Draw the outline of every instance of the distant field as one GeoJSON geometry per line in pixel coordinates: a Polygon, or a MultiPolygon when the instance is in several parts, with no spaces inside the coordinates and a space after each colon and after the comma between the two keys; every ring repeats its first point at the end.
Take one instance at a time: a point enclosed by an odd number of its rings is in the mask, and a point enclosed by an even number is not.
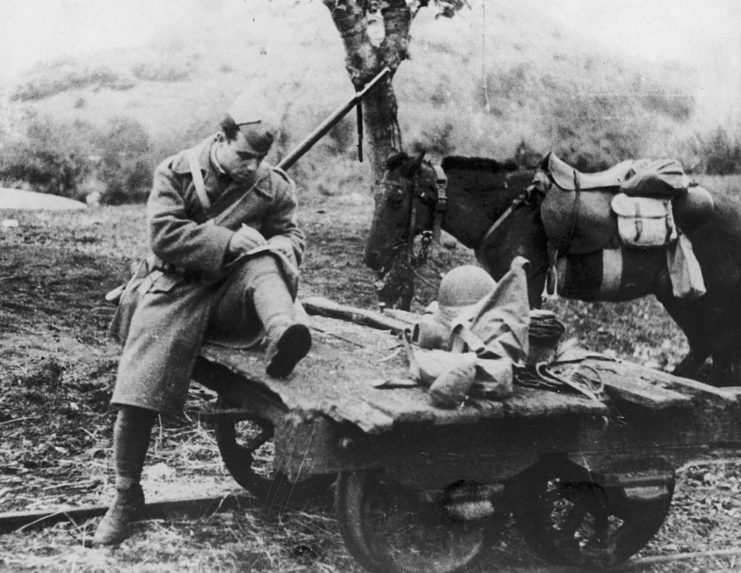
{"type": "Polygon", "coordinates": [[[740,200],[741,200],[741,175],[719,176],[713,176],[703,175],[697,177],[698,183],[710,189],[727,194],[740,200]]]}

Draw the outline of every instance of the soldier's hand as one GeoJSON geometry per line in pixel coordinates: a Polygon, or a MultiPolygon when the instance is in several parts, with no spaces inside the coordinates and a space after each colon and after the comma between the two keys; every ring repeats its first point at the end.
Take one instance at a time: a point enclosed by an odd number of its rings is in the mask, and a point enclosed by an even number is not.
{"type": "Polygon", "coordinates": [[[285,236],[281,235],[275,235],[268,240],[268,244],[274,249],[279,251],[288,257],[295,263],[295,255],[292,241],[285,236]]]}
{"type": "Polygon", "coordinates": [[[233,234],[228,245],[229,253],[237,255],[245,253],[259,246],[266,244],[266,240],[260,232],[253,228],[243,224],[242,227],[233,234]]]}

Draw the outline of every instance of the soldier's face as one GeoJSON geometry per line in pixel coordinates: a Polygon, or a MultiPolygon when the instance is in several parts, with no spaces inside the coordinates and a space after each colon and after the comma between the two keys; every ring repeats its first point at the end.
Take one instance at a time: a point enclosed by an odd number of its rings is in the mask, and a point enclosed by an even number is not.
{"type": "Polygon", "coordinates": [[[234,180],[240,182],[252,182],[255,173],[259,167],[266,154],[258,152],[250,146],[243,132],[239,130],[235,139],[231,140],[221,139],[219,148],[217,148],[217,160],[226,173],[234,180]]]}

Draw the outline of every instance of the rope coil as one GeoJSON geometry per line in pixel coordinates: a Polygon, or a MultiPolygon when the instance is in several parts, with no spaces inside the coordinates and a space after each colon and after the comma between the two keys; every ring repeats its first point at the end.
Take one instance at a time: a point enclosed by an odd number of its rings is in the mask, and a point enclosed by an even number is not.
{"type": "Polygon", "coordinates": [[[564,365],[540,363],[533,367],[515,367],[515,383],[521,386],[542,390],[547,390],[559,393],[564,392],[576,392],[592,400],[600,403],[605,400],[604,385],[598,371],[592,367],[579,364],[572,364],[564,365]]]}

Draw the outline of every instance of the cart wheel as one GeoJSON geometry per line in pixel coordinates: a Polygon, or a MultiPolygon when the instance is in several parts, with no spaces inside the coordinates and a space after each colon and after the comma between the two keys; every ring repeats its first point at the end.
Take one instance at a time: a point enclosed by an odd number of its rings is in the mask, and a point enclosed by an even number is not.
{"type": "Polygon", "coordinates": [[[385,475],[383,471],[341,472],[337,484],[335,503],[340,530],[348,550],[368,570],[378,573],[414,573],[422,571],[433,573],[449,573],[465,570],[475,562],[490,545],[498,529],[493,526],[491,519],[465,520],[453,517],[445,508],[444,501],[433,501],[423,493],[407,489],[385,475]]]}
{"type": "MultiPolygon", "coordinates": [[[[215,435],[218,447],[226,468],[239,485],[260,498],[267,497],[276,476],[274,465],[274,454],[272,440],[273,428],[271,423],[256,416],[242,415],[217,418],[215,429],[215,435]]],[[[216,407],[223,408],[230,406],[220,397],[216,407]]]]}
{"type": "MultiPolygon", "coordinates": [[[[296,483],[290,481],[287,475],[278,469],[272,437],[274,429],[271,422],[256,415],[242,414],[218,418],[215,427],[215,435],[220,454],[228,471],[238,484],[250,492],[263,504],[266,516],[271,517],[279,516],[289,504],[311,497],[316,497],[329,490],[329,486],[334,482],[335,475],[316,475],[296,483]]],[[[217,408],[227,408],[232,406],[219,396],[217,408]]]]}
{"type": "Polygon", "coordinates": [[[638,551],[651,539],[661,526],[668,511],[674,487],[673,477],[666,485],[667,494],[650,500],[628,499],[625,489],[621,487],[605,488],[589,479],[589,473],[581,468],[584,474],[580,476],[569,472],[568,479],[548,471],[537,473],[523,485],[525,494],[530,497],[529,510],[515,512],[516,526],[530,547],[551,562],[568,565],[586,567],[610,567],[622,562],[638,551]]]}

